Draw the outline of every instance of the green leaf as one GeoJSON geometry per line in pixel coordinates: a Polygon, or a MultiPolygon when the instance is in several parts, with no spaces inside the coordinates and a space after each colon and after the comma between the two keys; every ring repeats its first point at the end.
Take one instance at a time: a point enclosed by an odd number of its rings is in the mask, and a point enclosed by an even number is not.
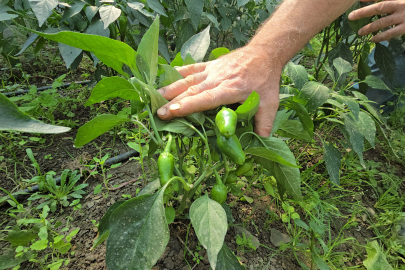
{"type": "Polygon", "coordinates": [[[81,1],[76,1],[69,7],[65,8],[62,18],[59,22],[59,24],[63,22],[67,19],[72,17],[77,14],[81,11],[82,11],[83,7],[84,7],[85,3],[81,1]]]}
{"type": "Polygon", "coordinates": [[[154,114],[155,115],[157,110],[161,107],[168,103],[168,101],[153,87],[147,84],[146,84],[140,80],[139,81],[136,77],[130,78],[138,83],[148,92],[151,99],[151,104],[152,114],[154,114]]]}
{"type": "Polygon", "coordinates": [[[238,8],[242,7],[243,6],[249,2],[251,0],[237,0],[237,4],[238,8]]]}
{"type": "Polygon", "coordinates": [[[350,115],[349,113],[346,113],[342,115],[345,123],[345,129],[348,133],[350,137],[350,142],[352,146],[354,151],[358,154],[360,162],[360,163],[364,168],[365,166],[363,158],[364,137],[361,133],[356,123],[350,115]]]}
{"type": "Polygon", "coordinates": [[[190,14],[190,16],[191,22],[195,30],[196,29],[197,30],[201,17],[202,13],[203,13],[204,1],[189,0],[185,0],[185,3],[190,14]]]}
{"type": "Polygon", "coordinates": [[[315,82],[309,82],[304,85],[299,94],[298,97],[299,102],[305,106],[307,108],[308,112],[312,113],[318,109],[321,106],[328,100],[330,95],[329,88],[319,83],[315,82]]]}
{"type": "Polygon", "coordinates": [[[154,120],[158,131],[166,131],[175,133],[179,133],[185,136],[192,136],[195,132],[196,131],[189,126],[184,123],[188,123],[187,119],[181,118],[176,118],[170,121],[164,121],[160,120],[157,116],[154,116],[154,120]]]}
{"type": "Polygon", "coordinates": [[[166,207],[165,210],[165,214],[167,222],[167,224],[170,224],[174,222],[175,218],[175,209],[172,207],[166,207]]]}
{"type": "MultiPolygon", "coordinates": [[[[16,14],[12,14],[6,12],[14,12],[12,11],[14,10],[7,6],[0,6],[0,21],[7,21],[18,17],[18,15],[16,14]]],[[[21,53],[21,52],[17,54],[17,55],[21,53]]]]}
{"type": "Polygon", "coordinates": [[[385,255],[381,250],[377,241],[371,241],[373,242],[369,242],[366,246],[366,249],[368,257],[367,259],[363,261],[364,266],[369,270],[394,270],[388,262],[385,255]]]}
{"type": "Polygon", "coordinates": [[[173,67],[169,65],[160,65],[160,67],[162,67],[164,71],[160,78],[160,87],[163,87],[171,84],[181,79],[183,79],[183,76],[173,67]]]}
{"type": "Polygon", "coordinates": [[[30,244],[31,240],[38,238],[38,234],[32,232],[28,230],[22,230],[17,226],[15,226],[8,234],[6,238],[3,240],[10,242],[11,246],[15,247],[18,246],[27,246],[30,244]]]}
{"type": "Polygon", "coordinates": [[[173,67],[178,66],[183,66],[183,60],[181,56],[181,55],[180,51],[173,60],[170,65],[171,66],[173,67]]]}
{"type": "Polygon", "coordinates": [[[352,69],[352,65],[347,61],[340,57],[337,58],[333,60],[333,64],[337,71],[339,75],[339,77],[346,73],[350,72],[352,69]]]}
{"type": "Polygon", "coordinates": [[[336,96],[336,99],[342,103],[346,104],[356,120],[358,119],[360,111],[360,107],[358,102],[355,98],[346,96],[345,96],[340,95],[336,96]]]}
{"type": "Polygon", "coordinates": [[[38,250],[45,250],[43,249],[47,248],[48,244],[48,240],[46,239],[43,240],[40,240],[33,243],[30,247],[32,250],[40,251],[38,250]]]}
{"type": "Polygon", "coordinates": [[[160,4],[159,0],[146,0],[147,3],[150,8],[159,14],[167,17],[166,13],[165,12],[164,7],[160,4]]]}
{"type": "Polygon", "coordinates": [[[199,33],[191,37],[183,46],[181,50],[181,56],[183,60],[185,60],[188,53],[190,53],[191,57],[197,62],[199,62],[203,61],[205,55],[209,47],[210,43],[210,36],[209,32],[210,30],[210,26],[209,26],[199,33]]]}
{"type": "Polygon", "coordinates": [[[291,78],[294,83],[296,88],[300,90],[305,84],[308,80],[308,74],[305,68],[301,65],[297,65],[290,61],[287,65],[287,75],[291,78]]]}
{"type": "Polygon", "coordinates": [[[116,115],[109,115],[105,114],[107,115],[102,115],[95,118],[80,127],[77,133],[75,141],[75,147],[80,147],[88,143],[109,130],[116,126],[130,121],[128,118],[124,118],[116,115]]]}
{"type": "MultiPolygon", "coordinates": [[[[360,81],[364,81],[367,77],[367,76],[372,75],[371,69],[368,64],[368,53],[367,56],[363,58],[363,56],[360,57],[358,64],[358,69],[357,67],[358,74],[358,78],[360,81]]],[[[368,86],[366,83],[360,83],[359,86],[360,91],[364,93],[366,93],[368,86]]]]}
{"type": "Polygon", "coordinates": [[[120,73],[121,75],[128,76],[122,69],[124,63],[125,64],[136,71],[137,71],[136,64],[136,57],[137,53],[128,45],[120,41],[97,35],[92,35],[67,31],[63,31],[53,34],[43,33],[31,30],[26,28],[26,29],[51,40],[66,44],[73,47],[79,48],[86,51],[93,52],[97,58],[101,60],[105,64],[120,73]]]}
{"type": "Polygon", "coordinates": [[[25,132],[36,133],[53,134],[67,132],[71,129],[70,128],[51,125],[46,124],[32,118],[26,114],[21,111],[17,106],[6,97],[0,93],[0,131],[12,131],[10,130],[25,132]]]}
{"type": "Polygon", "coordinates": [[[376,76],[370,75],[369,75],[365,78],[364,82],[367,83],[368,86],[373,88],[383,90],[387,90],[391,91],[391,90],[383,81],[383,80],[376,76]]]}
{"type": "Polygon", "coordinates": [[[301,122],[297,120],[287,120],[280,126],[278,131],[277,132],[280,136],[288,138],[293,138],[307,142],[312,142],[313,140],[311,136],[309,134],[304,128],[301,122]]]}
{"type": "Polygon", "coordinates": [[[367,140],[374,149],[375,147],[376,127],[376,126],[374,121],[369,114],[364,112],[360,112],[359,116],[359,120],[357,123],[358,128],[360,132],[367,140]]]}
{"type": "Polygon", "coordinates": [[[66,65],[66,68],[69,68],[74,61],[82,52],[82,50],[78,48],[73,47],[62,43],[58,43],[58,47],[62,57],[66,65]]]}
{"type": "Polygon", "coordinates": [[[145,60],[147,65],[149,68],[149,84],[153,86],[155,82],[158,69],[158,55],[159,33],[159,17],[157,16],[153,23],[146,32],[143,36],[141,41],[138,47],[138,52],[141,57],[145,60]]]}
{"type": "Polygon", "coordinates": [[[242,105],[239,106],[235,112],[237,113],[238,117],[238,121],[245,121],[249,123],[250,119],[251,120],[258,110],[260,102],[260,98],[259,94],[255,91],[253,91],[242,105]]]}
{"type": "Polygon", "coordinates": [[[214,15],[204,12],[203,11],[202,16],[203,16],[207,17],[214,25],[218,30],[219,28],[219,24],[217,19],[214,15]]]}
{"type": "Polygon", "coordinates": [[[330,269],[326,262],[315,253],[314,253],[312,257],[312,258],[315,262],[317,266],[318,266],[320,270],[330,270],[330,269]]]}
{"type": "Polygon", "coordinates": [[[313,136],[314,125],[311,117],[305,107],[301,104],[291,100],[287,100],[279,103],[289,108],[295,110],[296,114],[302,123],[304,128],[312,138],[313,136]]]}
{"type": "Polygon", "coordinates": [[[295,168],[299,168],[301,167],[297,166],[295,162],[293,163],[287,161],[281,156],[276,152],[271,149],[269,149],[265,147],[250,147],[243,152],[248,155],[252,155],[263,158],[267,159],[267,160],[276,162],[291,167],[295,168]]]}
{"type": "Polygon", "coordinates": [[[194,201],[190,208],[190,219],[199,241],[207,251],[210,264],[212,269],[216,269],[217,257],[223,245],[225,236],[228,228],[227,220],[225,211],[221,205],[208,197],[208,194],[207,194],[194,201]]]}
{"type": "Polygon", "coordinates": [[[340,185],[340,178],[341,156],[341,152],[331,143],[330,143],[323,141],[324,153],[324,158],[327,170],[329,174],[331,182],[335,183],[336,185],[340,185]]]}
{"type": "Polygon", "coordinates": [[[135,100],[140,103],[142,103],[139,94],[131,83],[127,80],[123,78],[119,77],[108,77],[101,80],[93,89],[91,95],[85,105],[86,106],[92,105],[92,104],[111,99],[119,97],[126,100],[135,100]]]}
{"type": "Polygon", "coordinates": [[[374,56],[376,63],[377,67],[379,68],[386,79],[391,82],[394,80],[396,73],[396,63],[392,53],[388,48],[383,45],[379,43],[376,43],[375,58],[374,56]]]}
{"type": "Polygon", "coordinates": [[[209,59],[207,60],[211,61],[217,59],[222,56],[227,54],[230,53],[229,49],[224,47],[219,47],[221,48],[217,48],[213,50],[212,50],[209,56],[209,59]]]}
{"type": "Polygon", "coordinates": [[[21,256],[17,257],[15,257],[16,253],[13,249],[4,249],[2,255],[0,255],[0,268],[1,270],[5,269],[9,269],[16,266],[20,265],[21,263],[30,259],[30,258],[33,254],[33,252],[31,251],[25,253],[21,256]]]}
{"type": "Polygon", "coordinates": [[[294,111],[289,111],[285,109],[286,110],[278,111],[275,119],[273,123],[273,127],[271,132],[271,136],[276,132],[277,132],[280,126],[286,121],[287,121],[290,116],[293,112],[294,111]]]}
{"type": "Polygon", "coordinates": [[[28,1],[38,21],[40,28],[43,24],[52,13],[54,8],[56,8],[58,4],[58,0],[30,0],[28,1]]]}
{"type": "Polygon", "coordinates": [[[267,193],[273,197],[275,197],[275,194],[273,186],[269,183],[264,183],[264,187],[267,193]]]}
{"type": "Polygon", "coordinates": [[[119,270],[134,269],[151,269],[156,263],[162,254],[169,241],[170,236],[165,214],[163,197],[166,186],[160,189],[157,193],[150,195],[145,195],[133,198],[124,203],[115,210],[110,218],[110,234],[107,241],[106,260],[107,268],[119,270]]]}
{"type": "MultiPolygon", "coordinates": [[[[277,181],[277,184],[281,198],[286,191],[297,200],[302,200],[301,187],[300,188],[301,183],[300,172],[298,168],[294,168],[286,165],[277,163],[264,158],[259,157],[255,157],[255,161],[269,171],[274,175],[277,181]]],[[[288,162],[296,166],[296,161],[294,156],[288,146],[281,139],[273,137],[268,137],[266,138],[262,137],[261,139],[264,145],[256,138],[252,141],[252,147],[264,146],[269,149],[278,154],[288,162]]]]}
{"type": "Polygon", "coordinates": [[[224,243],[219,253],[218,254],[217,261],[216,270],[246,270],[246,268],[240,263],[238,259],[225,243],[224,243]]]}
{"type": "Polygon", "coordinates": [[[118,19],[121,14],[121,9],[119,9],[115,7],[112,5],[102,5],[99,9],[99,11],[100,17],[104,24],[104,29],[105,29],[112,23],[118,19]]]}
{"type": "Polygon", "coordinates": [[[149,183],[141,190],[137,196],[138,197],[149,194],[152,194],[153,192],[161,187],[159,178],[149,183]]]}
{"type": "MultiPolygon", "coordinates": [[[[363,18],[361,19],[353,21],[349,20],[348,21],[348,22],[353,31],[357,34],[359,30],[363,27],[368,24],[369,18],[363,18]]],[[[361,4],[358,0],[346,13],[346,17],[347,16],[353,11],[361,8],[361,4]]]]}
{"type": "Polygon", "coordinates": [[[87,6],[85,9],[85,13],[87,18],[90,23],[91,23],[92,20],[95,15],[97,14],[98,10],[99,7],[95,6],[87,6]]]}
{"type": "Polygon", "coordinates": [[[183,65],[185,66],[188,65],[195,64],[196,62],[192,57],[190,53],[187,53],[187,54],[184,61],[183,65]]]}
{"type": "Polygon", "coordinates": [[[111,205],[100,221],[99,223],[98,230],[98,234],[95,240],[93,241],[93,245],[91,249],[94,249],[101,244],[108,238],[110,230],[110,218],[114,211],[126,201],[118,201],[111,205]]]}

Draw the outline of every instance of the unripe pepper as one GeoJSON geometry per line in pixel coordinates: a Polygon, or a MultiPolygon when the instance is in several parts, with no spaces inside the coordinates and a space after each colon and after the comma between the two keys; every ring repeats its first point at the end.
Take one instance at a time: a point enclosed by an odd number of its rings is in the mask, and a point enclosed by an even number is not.
{"type": "Polygon", "coordinates": [[[249,160],[250,161],[247,161],[243,164],[237,168],[235,172],[236,176],[240,176],[244,175],[250,171],[253,167],[253,161],[249,160]]]}
{"type": "Polygon", "coordinates": [[[234,172],[230,172],[224,182],[225,182],[225,185],[231,184],[236,182],[237,181],[237,177],[234,172]]]}
{"type": "Polygon", "coordinates": [[[220,150],[233,161],[236,165],[241,165],[245,163],[245,154],[238,139],[236,135],[234,135],[229,138],[227,138],[221,135],[217,135],[217,144],[220,150]]]}
{"type": "Polygon", "coordinates": [[[161,186],[165,185],[173,176],[174,166],[174,158],[172,154],[170,153],[170,149],[172,140],[172,136],[173,135],[169,134],[168,142],[163,153],[161,153],[158,159],[158,168],[160,179],[161,186]]]}
{"type": "Polygon", "coordinates": [[[237,116],[236,112],[228,108],[224,107],[217,113],[215,120],[215,122],[219,130],[219,131],[224,137],[229,138],[233,135],[235,134],[236,127],[237,121],[237,116]]]}
{"type": "Polygon", "coordinates": [[[119,17],[119,24],[120,38],[122,42],[124,42],[127,28],[128,20],[125,14],[124,14],[119,17]]]}
{"type": "Polygon", "coordinates": [[[115,23],[113,23],[115,22],[111,23],[108,27],[110,31],[110,38],[115,40],[117,36],[116,27],[115,23]]]}
{"type": "Polygon", "coordinates": [[[215,175],[216,179],[216,183],[211,190],[211,198],[217,202],[222,205],[226,200],[227,198],[227,192],[228,194],[227,188],[222,182],[217,172],[217,171],[214,170],[215,175]]]}

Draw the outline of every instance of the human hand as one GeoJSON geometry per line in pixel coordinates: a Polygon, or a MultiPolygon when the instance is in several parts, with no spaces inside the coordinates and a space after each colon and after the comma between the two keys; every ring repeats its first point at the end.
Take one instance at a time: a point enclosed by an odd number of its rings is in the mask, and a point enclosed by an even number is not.
{"type": "MultiPolygon", "coordinates": [[[[379,42],[391,39],[391,38],[405,34],[405,0],[386,0],[354,11],[349,14],[349,20],[357,20],[363,18],[370,17],[374,15],[382,15],[389,14],[389,15],[371,23],[365,26],[359,30],[358,34],[363,36],[382,29],[387,27],[394,26],[393,28],[378,34],[370,40],[374,42],[379,42]]],[[[363,2],[377,1],[379,0],[360,0],[363,2]]]]}
{"type": "Polygon", "coordinates": [[[259,135],[265,137],[269,137],[278,108],[279,102],[279,82],[282,69],[282,65],[259,49],[249,45],[226,55],[216,60],[204,63],[199,63],[178,68],[181,75],[185,78],[158,90],[165,98],[171,101],[157,111],[158,116],[163,120],[168,120],[177,117],[181,117],[194,113],[216,108],[221,105],[231,104],[245,101],[252,91],[256,91],[260,96],[260,103],[258,111],[255,116],[255,132],[259,135]]]}

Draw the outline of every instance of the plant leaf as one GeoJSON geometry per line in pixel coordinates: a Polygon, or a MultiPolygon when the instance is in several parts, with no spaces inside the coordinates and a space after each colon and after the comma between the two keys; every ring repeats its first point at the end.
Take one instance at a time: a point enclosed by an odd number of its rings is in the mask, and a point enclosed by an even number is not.
{"type": "Polygon", "coordinates": [[[347,61],[340,57],[337,58],[333,60],[333,64],[337,71],[339,75],[339,77],[346,73],[350,72],[352,69],[352,65],[347,61]]]}
{"type": "Polygon", "coordinates": [[[158,55],[159,33],[159,17],[157,16],[156,18],[145,34],[144,34],[140,43],[138,47],[138,54],[145,60],[149,70],[149,83],[152,87],[155,82],[158,69],[158,55]]]}
{"type": "Polygon", "coordinates": [[[372,241],[367,244],[366,247],[368,257],[367,259],[363,261],[364,266],[369,270],[394,270],[388,262],[385,255],[381,250],[377,241],[372,241]]]}
{"type": "Polygon", "coordinates": [[[92,105],[92,104],[111,99],[119,97],[123,99],[130,100],[135,100],[140,103],[142,103],[139,94],[131,83],[127,80],[123,78],[119,77],[108,77],[101,80],[93,89],[91,95],[85,105],[86,106],[92,105]]]}
{"type": "Polygon", "coordinates": [[[6,238],[3,240],[10,242],[11,246],[15,247],[20,246],[27,246],[30,244],[31,240],[38,238],[38,233],[35,233],[29,230],[22,230],[17,226],[15,226],[8,234],[6,238]]]}
{"type": "Polygon", "coordinates": [[[308,74],[305,68],[301,65],[297,65],[290,61],[287,65],[287,75],[291,78],[294,83],[296,88],[300,90],[305,84],[308,80],[308,74]]]}
{"type": "Polygon", "coordinates": [[[104,5],[100,7],[99,10],[100,17],[104,24],[104,29],[105,29],[112,23],[118,19],[121,14],[121,9],[119,9],[115,7],[112,5],[104,5]]]}
{"type": "Polygon", "coordinates": [[[133,198],[124,203],[115,210],[110,218],[110,234],[107,241],[106,260],[107,268],[119,270],[134,269],[151,269],[156,263],[162,254],[170,238],[169,229],[166,221],[163,196],[167,184],[156,193],[151,195],[145,195],[133,198]]]}
{"type": "Polygon", "coordinates": [[[164,121],[160,120],[157,116],[154,116],[154,120],[158,131],[166,131],[170,132],[183,134],[185,136],[192,136],[195,132],[195,130],[190,127],[183,122],[188,122],[186,119],[182,118],[176,118],[170,121],[164,121]]]}
{"type": "Polygon", "coordinates": [[[162,67],[164,71],[164,72],[160,77],[160,87],[163,87],[171,84],[181,79],[183,79],[183,76],[173,67],[169,65],[160,65],[160,67],[162,67]]]}
{"type": "Polygon", "coordinates": [[[287,120],[281,125],[280,126],[278,131],[277,132],[280,136],[288,138],[296,138],[294,139],[302,140],[308,142],[312,142],[313,140],[306,130],[304,128],[301,122],[297,120],[287,120]]]}
{"type": "Polygon", "coordinates": [[[239,106],[235,112],[236,112],[238,117],[238,121],[245,121],[249,123],[249,122],[256,113],[258,110],[260,102],[260,98],[259,94],[255,91],[253,91],[242,105],[239,106]]]}
{"type": "Polygon", "coordinates": [[[357,123],[359,131],[367,140],[374,149],[375,147],[376,127],[376,126],[374,121],[369,114],[362,111],[359,114],[359,119],[357,123]]]}
{"type": "Polygon", "coordinates": [[[137,54],[130,46],[120,41],[97,35],[92,35],[68,31],[63,31],[53,34],[42,33],[25,28],[28,30],[48,39],[69,45],[87,51],[93,52],[103,63],[125,76],[129,75],[122,71],[123,63],[135,70],[137,70],[135,59],[137,54]]]}
{"type": "Polygon", "coordinates": [[[315,111],[321,106],[328,100],[330,95],[329,88],[319,83],[315,82],[309,82],[304,85],[299,94],[297,99],[298,99],[300,103],[304,105],[309,113],[313,113],[315,111]]]}
{"type": "Polygon", "coordinates": [[[94,239],[93,244],[91,250],[95,249],[98,245],[102,244],[108,237],[110,232],[110,222],[109,220],[114,211],[126,201],[118,201],[111,205],[100,221],[99,224],[98,229],[98,233],[96,239],[94,239]]]}
{"type": "Polygon", "coordinates": [[[202,13],[203,13],[204,1],[189,0],[185,0],[185,3],[190,14],[190,16],[191,22],[195,30],[196,29],[197,30],[201,17],[202,13]]]}
{"type": "Polygon", "coordinates": [[[217,261],[216,270],[246,270],[246,268],[240,263],[238,259],[225,243],[224,243],[219,253],[218,254],[217,261]]]}
{"type": "Polygon", "coordinates": [[[160,4],[159,0],[146,0],[147,3],[150,8],[159,14],[167,17],[166,13],[165,12],[164,7],[160,4]]]}
{"type": "Polygon", "coordinates": [[[81,54],[82,50],[78,48],[73,47],[62,43],[58,43],[58,47],[64,61],[66,65],[66,68],[69,68],[77,57],[81,54]]]}
{"type": "Polygon", "coordinates": [[[183,46],[181,50],[181,56],[183,60],[185,60],[188,53],[190,54],[193,59],[197,62],[199,62],[203,61],[205,55],[209,47],[210,43],[210,36],[209,32],[210,30],[210,26],[209,26],[199,33],[191,37],[183,46]]]}
{"type": "Polygon", "coordinates": [[[267,149],[266,147],[250,147],[243,152],[248,155],[253,155],[259,157],[264,158],[270,161],[273,161],[277,163],[283,164],[290,167],[297,168],[301,168],[295,164],[291,163],[287,161],[281,156],[271,149],[267,149]]]}
{"type": "Polygon", "coordinates": [[[209,56],[209,59],[207,60],[211,61],[219,58],[219,57],[227,54],[230,53],[229,49],[224,47],[219,47],[221,48],[217,48],[213,50],[212,50],[209,56]]]}
{"type": "Polygon", "coordinates": [[[396,74],[396,63],[392,53],[388,48],[383,45],[379,43],[376,44],[375,56],[374,58],[376,62],[377,67],[379,68],[386,79],[391,82],[395,80],[394,79],[396,74]]]}
{"type": "Polygon", "coordinates": [[[6,97],[0,93],[0,131],[12,131],[10,130],[25,132],[36,133],[53,134],[66,132],[70,131],[70,128],[51,125],[49,125],[34,119],[29,116],[21,111],[17,106],[6,97]]]}
{"type": "Polygon", "coordinates": [[[384,83],[382,79],[376,76],[370,75],[369,75],[365,78],[364,82],[370,87],[377,89],[383,90],[387,90],[391,91],[391,89],[384,83]]]}
{"type": "Polygon", "coordinates": [[[342,115],[345,123],[345,129],[348,133],[350,137],[350,142],[354,151],[358,154],[360,162],[360,163],[364,168],[365,166],[363,158],[364,137],[361,133],[356,123],[350,115],[349,113],[346,113],[342,115]]]}
{"type": "Polygon", "coordinates": [[[102,115],[95,118],[91,120],[79,128],[76,136],[75,143],[75,147],[80,147],[88,143],[106,132],[112,128],[116,126],[130,121],[128,118],[124,118],[116,115],[111,115],[105,114],[107,115],[102,115]]]}
{"type": "Polygon", "coordinates": [[[327,170],[329,174],[331,182],[335,183],[336,185],[340,185],[340,178],[341,156],[341,152],[331,143],[330,143],[323,141],[324,153],[324,158],[327,170]]]}
{"type": "Polygon", "coordinates": [[[291,100],[285,100],[287,101],[279,102],[289,108],[295,110],[296,114],[302,123],[304,128],[312,138],[313,136],[314,124],[311,117],[305,107],[301,104],[291,100]]]}
{"type": "Polygon", "coordinates": [[[38,21],[40,28],[43,24],[52,13],[53,9],[57,7],[59,1],[55,0],[30,0],[28,1],[38,21]]]}
{"type": "Polygon", "coordinates": [[[203,247],[207,250],[208,256],[212,269],[216,269],[217,257],[223,245],[228,225],[225,211],[221,205],[208,197],[208,194],[207,194],[194,201],[190,208],[190,219],[199,240],[203,247]]]}

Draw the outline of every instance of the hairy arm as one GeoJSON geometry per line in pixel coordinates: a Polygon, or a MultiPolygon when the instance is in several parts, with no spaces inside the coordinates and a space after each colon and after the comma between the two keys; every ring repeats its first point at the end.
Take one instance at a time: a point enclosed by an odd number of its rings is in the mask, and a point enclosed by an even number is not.
{"type": "Polygon", "coordinates": [[[186,78],[158,90],[165,98],[171,101],[157,111],[158,115],[161,119],[165,120],[188,115],[192,113],[215,108],[221,105],[244,102],[253,90],[259,93],[261,99],[258,112],[255,116],[255,130],[258,135],[266,137],[270,135],[279,104],[279,81],[283,66],[314,36],[354,4],[357,0],[285,0],[279,7],[272,17],[266,21],[258,32],[248,45],[218,59],[207,63],[200,63],[179,68],[178,71],[186,78]]]}

